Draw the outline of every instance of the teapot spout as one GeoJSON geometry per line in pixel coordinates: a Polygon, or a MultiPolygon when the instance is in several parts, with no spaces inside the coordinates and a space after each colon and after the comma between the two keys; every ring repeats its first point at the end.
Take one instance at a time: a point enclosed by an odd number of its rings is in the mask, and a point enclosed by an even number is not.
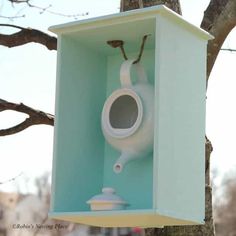
{"type": "Polygon", "coordinates": [[[119,173],[121,173],[125,165],[130,161],[134,159],[135,159],[136,155],[134,154],[122,152],[121,156],[120,156],[116,162],[113,167],[113,171],[118,174],[119,173]]]}

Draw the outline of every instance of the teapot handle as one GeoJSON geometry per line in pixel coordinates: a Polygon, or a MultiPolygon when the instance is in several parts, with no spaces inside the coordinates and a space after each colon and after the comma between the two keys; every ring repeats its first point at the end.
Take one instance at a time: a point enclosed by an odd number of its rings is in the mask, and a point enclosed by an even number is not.
{"type": "Polygon", "coordinates": [[[140,63],[133,64],[133,62],[136,60],[134,59],[130,59],[132,60],[127,60],[122,63],[120,71],[120,78],[121,86],[124,87],[131,87],[132,85],[132,83],[130,75],[130,71],[132,66],[134,66],[138,76],[138,82],[144,83],[148,82],[146,74],[144,70],[144,69],[140,63]]]}

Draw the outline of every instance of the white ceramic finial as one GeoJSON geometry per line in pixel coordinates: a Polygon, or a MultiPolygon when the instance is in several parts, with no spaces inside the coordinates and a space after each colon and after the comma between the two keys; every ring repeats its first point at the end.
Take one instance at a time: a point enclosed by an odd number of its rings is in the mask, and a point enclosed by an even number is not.
{"type": "Polygon", "coordinates": [[[115,193],[115,189],[110,187],[106,187],[102,188],[102,193],[107,194],[114,194],[115,193]]]}

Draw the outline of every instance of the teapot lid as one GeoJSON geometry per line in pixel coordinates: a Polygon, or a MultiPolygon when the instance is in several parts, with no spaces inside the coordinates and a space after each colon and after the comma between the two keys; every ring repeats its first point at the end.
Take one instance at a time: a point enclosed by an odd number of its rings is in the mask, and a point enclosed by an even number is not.
{"type": "Polygon", "coordinates": [[[102,188],[102,194],[97,195],[93,196],[90,200],[87,201],[88,204],[95,203],[115,203],[127,205],[127,203],[119,196],[115,194],[115,189],[110,187],[106,187],[102,188]]]}

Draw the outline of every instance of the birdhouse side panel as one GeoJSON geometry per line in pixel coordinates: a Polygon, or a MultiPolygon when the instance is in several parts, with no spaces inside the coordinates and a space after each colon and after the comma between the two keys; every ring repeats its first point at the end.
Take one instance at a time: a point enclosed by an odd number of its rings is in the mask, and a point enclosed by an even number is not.
{"type": "Polygon", "coordinates": [[[205,140],[205,95],[206,81],[205,77],[206,73],[206,41],[181,26],[172,20],[161,15],[157,17],[156,38],[156,82],[155,86],[156,90],[156,119],[154,149],[154,170],[155,174],[154,179],[154,206],[160,214],[194,221],[202,223],[204,218],[204,197],[205,185],[204,180],[205,174],[204,170],[205,140]]]}

